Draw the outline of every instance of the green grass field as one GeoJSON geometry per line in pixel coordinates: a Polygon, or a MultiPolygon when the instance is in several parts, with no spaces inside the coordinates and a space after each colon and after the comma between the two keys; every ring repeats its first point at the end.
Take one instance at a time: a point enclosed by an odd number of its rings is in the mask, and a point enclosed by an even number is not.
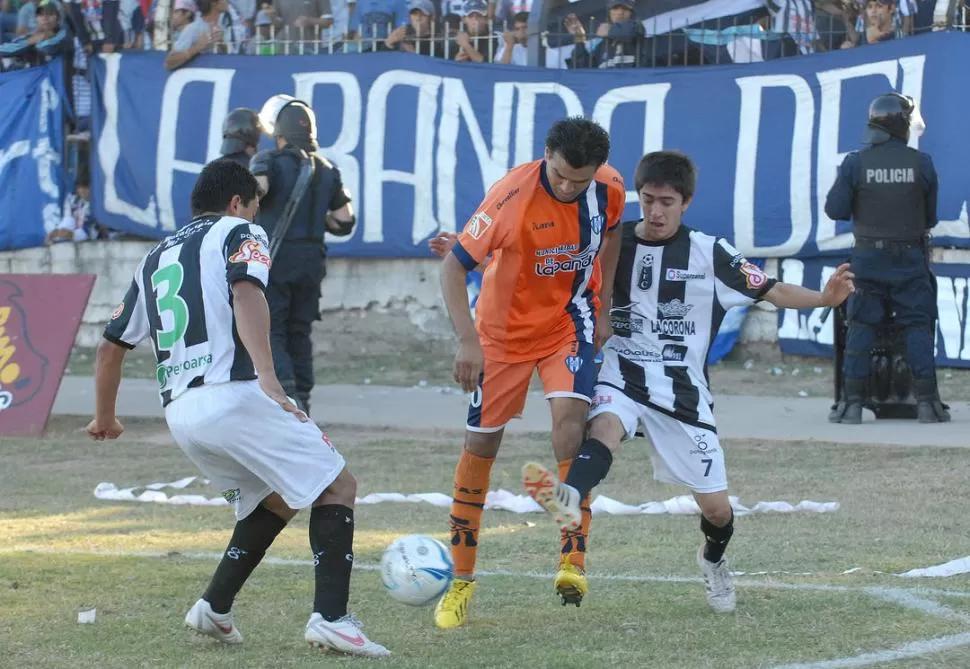
{"type": "MultiPolygon", "coordinates": [[[[839,501],[835,513],[755,514],[739,517],[729,553],[732,570],[739,572],[737,612],[721,616],[708,609],[693,554],[701,540],[698,516],[595,516],[590,543],[591,592],[581,608],[561,607],[551,588],[558,550],[558,530],[544,515],[485,511],[479,562],[482,573],[467,628],[443,633],[432,626],[432,609],[401,606],[385,594],[374,569],[385,546],[399,534],[421,532],[446,540],[447,510],[422,503],[362,505],[357,508],[356,561],[351,603],[369,635],[395,653],[389,660],[350,659],[309,649],[301,638],[313,596],[305,513],[286,529],[236,601],[236,620],[247,640],[241,648],[222,648],[183,629],[182,616],[203,590],[234,523],[230,508],[99,501],[92,492],[102,480],[124,487],[191,476],[197,472],[169,438],[162,421],[132,421],[118,442],[91,443],[80,431],[85,421],[55,418],[43,440],[1,439],[4,466],[0,471],[0,667],[276,667],[386,664],[395,667],[577,667],[737,668],[772,667],[970,667],[970,577],[906,579],[891,574],[970,555],[970,542],[961,510],[970,466],[965,450],[732,441],[725,444],[732,491],[749,508],[759,501],[839,501]],[[78,611],[97,608],[95,624],[77,624],[78,611]]],[[[374,492],[449,492],[461,438],[458,434],[420,434],[340,429],[329,434],[360,481],[359,496],[374,492]]],[[[643,442],[629,443],[599,493],[627,503],[668,499],[684,491],[654,482],[643,442]]],[[[523,461],[534,458],[552,464],[548,442],[537,436],[508,438],[493,471],[491,487],[522,493],[517,477],[523,461]]],[[[194,485],[184,492],[217,496],[217,491],[194,485]]]]}

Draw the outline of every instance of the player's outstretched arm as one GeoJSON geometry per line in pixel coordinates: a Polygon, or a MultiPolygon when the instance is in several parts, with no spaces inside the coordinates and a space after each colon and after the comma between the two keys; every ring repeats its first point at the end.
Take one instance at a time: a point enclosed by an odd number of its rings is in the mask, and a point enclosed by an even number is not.
{"type": "Polygon", "coordinates": [[[483,367],[483,355],[471,314],[466,285],[467,270],[453,253],[448,252],[442,265],[441,284],[443,297],[459,342],[459,348],[453,368],[453,377],[465,392],[474,392],[483,367]]]}
{"type": "Polygon", "coordinates": [[[116,418],[116,401],[122,375],[123,363],[127,349],[106,339],[101,342],[97,351],[95,373],[95,417],[86,428],[90,437],[95,440],[117,439],[125,428],[116,418]]]}
{"type": "Polygon", "coordinates": [[[842,304],[855,289],[853,281],[854,277],[849,264],[844,264],[838,267],[821,292],[812,290],[800,286],[780,282],[775,284],[765,295],[764,299],[779,308],[788,308],[801,309],[827,307],[836,307],[842,304]]]}
{"type": "Polygon", "coordinates": [[[285,410],[296,415],[303,423],[308,420],[307,416],[288,398],[277,377],[273,363],[269,336],[270,330],[270,318],[268,305],[261,287],[251,281],[241,280],[232,284],[233,300],[233,308],[239,337],[253,361],[260,385],[264,392],[285,410]]]}

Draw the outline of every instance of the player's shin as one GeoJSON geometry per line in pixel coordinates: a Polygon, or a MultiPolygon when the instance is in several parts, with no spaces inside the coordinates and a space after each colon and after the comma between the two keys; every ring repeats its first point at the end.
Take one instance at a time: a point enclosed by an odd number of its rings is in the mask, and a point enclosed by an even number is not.
{"type": "MultiPolygon", "coordinates": [[[[570,561],[581,569],[585,569],[585,558],[591,520],[590,495],[587,489],[585,493],[581,491],[580,503],[581,521],[579,529],[575,531],[561,529],[561,554],[570,556],[570,561]]],[[[565,460],[558,463],[558,474],[560,481],[566,480],[567,474],[575,465],[575,460],[565,460]]]]}
{"type": "Polygon", "coordinates": [[[326,621],[333,622],[346,615],[353,559],[354,513],[351,508],[338,504],[324,504],[313,508],[310,515],[309,528],[309,538],[312,551],[315,570],[315,585],[314,612],[320,614],[326,621]]]}
{"type": "Polygon", "coordinates": [[[237,522],[232,537],[222,558],[203,597],[208,602],[215,613],[225,614],[229,612],[236,596],[271,544],[286,525],[286,521],[262,506],[257,506],[255,510],[245,518],[237,522]]]}
{"type": "Polygon", "coordinates": [[[705,536],[706,542],[704,553],[705,559],[714,564],[718,563],[722,558],[733,533],[734,528],[733,523],[734,517],[732,509],[727,525],[720,526],[716,525],[706,517],[702,515],[701,524],[701,530],[705,536]]]}
{"type": "Polygon", "coordinates": [[[480,523],[489,486],[490,474],[494,459],[474,455],[464,448],[455,471],[454,494],[450,517],[452,555],[455,567],[455,577],[468,580],[474,575],[480,523]]]}

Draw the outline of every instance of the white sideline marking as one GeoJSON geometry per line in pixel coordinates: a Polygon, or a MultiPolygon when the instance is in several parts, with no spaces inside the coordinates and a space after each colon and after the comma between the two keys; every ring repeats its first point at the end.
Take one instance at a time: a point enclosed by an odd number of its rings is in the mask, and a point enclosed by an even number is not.
{"type": "MultiPolygon", "coordinates": [[[[833,592],[865,592],[873,596],[892,597],[889,593],[907,593],[913,597],[906,602],[917,600],[916,595],[928,595],[970,597],[970,592],[966,591],[918,587],[910,588],[880,588],[867,585],[845,585],[825,583],[789,583],[771,580],[757,580],[735,579],[735,584],[745,587],[790,590],[833,592]]],[[[0,548],[0,554],[18,553],[63,554],[115,557],[160,558],[199,560],[221,560],[222,552],[164,551],[138,551],[32,548],[14,548],[0,548]]],[[[594,573],[588,575],[591,581],[603,581],[649,583],[704,583],[701,577],[670,575],[645,575],[594,573]]],[[[477,574],[483,576],[512,577],[545,580],[553,580],[556,574],[550,572],[497,570],[477,570],[477,574]]],[[[311,566],[312,560],[267,556],[260,563],[278,566],[311,566]]],[[[363,571],[379,571],[379,565],[355,562],[353,568],[363,571]]],[[[894,599],[893,601],[904,606],[908,604],[894,599]]],[[[931,616],[936,614],[923,611],[931,616]]],[[[970,625],[970,616],[966,622],[970,625]]]]}
{"type": "Polygon", "coordinates": [[[938,652],[963,646],[970,645],[970,632],[966,632],[947,636],[917,641],[905,644],[892,649],[862,654],[857,656],[824,661],[779,665],[770,667],[770,669],[838,669],[864,666],[923,656],[938,652]]]}

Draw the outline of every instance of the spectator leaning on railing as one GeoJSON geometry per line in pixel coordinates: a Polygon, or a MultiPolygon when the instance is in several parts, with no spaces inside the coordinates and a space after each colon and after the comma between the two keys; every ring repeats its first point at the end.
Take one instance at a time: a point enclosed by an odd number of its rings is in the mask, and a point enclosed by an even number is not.
{"type": "Polygon", "coordinates": [[[454,54],[454,60],[458,62],[470,61],[480,63],[493,63],[499,46],[499,37],[493,33],[491,23],[488,17],[488,3],[484,0],[467,0],[462,21],[463,29],[455,35],[454,44],[450,52],[454,54]]]}
{"type": "Polygon", "coordinates": [[[164,62],[165,69],[172,70],[179,68],[214,45],[224,45],[224,34],[220,19],[222,14],[228,9],[229,0],[197,0],[199,13],[194,21],[183,29],[164,62]]]}
{"type": "Polygon", "coordinates": [[[645,67],[650,65],[650,55],[647,50],[648,44],[642,22],[636,19],[633,0],[611,0],[609,7],[609,21],[600,24],[592,41],[588,43],[585,29],[576,14],[570,14],[565,21],[566,28],[573,36],[575,45],[571,58],[572,68],[614,68],[645,67]]]}
{"type": "Polygon", "coordinates": [[[36,9],[36,26],[32,34],[20,36],[9,42],[0,44],[0,59],[7,63],[2,69],[21,69],[45,63],[57,56],[71,52],[73,48],[73,37],[60,5],[54,0],[43,0],[36,9]]]}
{"type": "Polygon", "coordinates": [[[528,66],[528,22],[529,16],[527,12],[521,12],[512,17],[512,29],[504,31],[502,35],[503,41],[496,56],[496,63],[523,66],[528,66]]]}
{"type": "Polygon", "coordinates": [[[436,19],[434,6],[431,0],[410,0],[408,18],[410,23],[406,26],[399,26],[388,37],[385,44],[388,49],[396,49],[401,51],[439,58],[446,58],[446,43],[444,39],[445,34],[442,26],[436,19]]]}

